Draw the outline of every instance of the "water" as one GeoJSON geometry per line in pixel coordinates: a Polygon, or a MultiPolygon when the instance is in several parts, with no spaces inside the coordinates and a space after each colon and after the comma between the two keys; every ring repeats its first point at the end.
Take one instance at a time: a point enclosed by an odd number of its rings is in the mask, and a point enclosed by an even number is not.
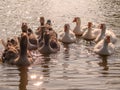
{"type": "MultiPolygon", "coordinates": [[[[62,30],[65,23],[69,23],[71,25],[71,29],[73,29],[75,25],[71,22],[75,16],[81,17],[82,25],[86,25],[89,20],[95,23],[107,23],[107,28],[111,28],[115,32],[118,37],[118,41],[116,45],[115,53],[111,56],[106,58],[97,56],[92,50],[93,46],[87,45],[79,38],[77,43],[69,45],[70,46],[61,44],[61,48],[59,53],[48,55],[42,55],[36,51],[33,56],[36,60],[34,64],[29,67],[18,67],[4,64],[0,63],[0,90],[120,90],[120,53],[120,30],[119,32],[120,26],[120,1],[118,0],[62,0],[9,0],[0,0],[0,34],[1,32],[0,38],[5,40],[15,35],[19,35],[21,31],[20,27],[22,22],[27,22],[29,26],[34,30],[39,26],[39,17],[44,16],[46,20],[51,18],[54,30],[58,33],[62,30]]],[[[4,50],[0,43],[0,51],[4,50]]]]}

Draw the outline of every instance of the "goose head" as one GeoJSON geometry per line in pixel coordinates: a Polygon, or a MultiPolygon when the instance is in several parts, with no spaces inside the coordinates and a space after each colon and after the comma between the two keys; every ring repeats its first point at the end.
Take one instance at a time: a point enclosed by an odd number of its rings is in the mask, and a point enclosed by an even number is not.
{"type": "Polygon", "coordinates": [[[45,20],[44,17],[40,17],[40,21],[39,19],[41,26],[44,25],[45,20]]]}
{"type": "Polygon", "coordinates": [[[91,29],[92,27],[92,22],[88,22],[88,29],[91,29]]]}
{"type": "Polygon", "coordinates": [[[46,24],[46,28],[50,31],[53,30],[51,20],[49,20],[51,19],[47,20],[46,24]]]}
{"type": "Polygon", "coordinates": [[[46,24],[51,25],[52,25],[50,18],[49,20],[47,20],[46,24]]]}
{"type": "Polygon", "coordinates": [[[76,24],[81,24],[81,21],[79,17],[75,17],[73,21],[74,22],[78,23],[76,24]]]}
{"type": "Polygon", "coordinates": [[[11,39],[11,41],[10,41],[14,46],[18,44],[18,43],[15,39],[11,39]]]}
{"type": "Polygon", "coordinates": [[[28,28],[27,23],[22,23],[21,30],[22,28],[22,32],[26,32],[27,33],[28,28]]]}
{"type": "Polygon", "coordinates": [[[31,28],[28,28],[28,36],[32,34],[33,34],[33,32],[31,28]]]}
{"type": "Polygon", "coordinates": [[[69,24],[65,24],[64,27],[64,32],[67,33],[69,32],[70,26],[69,24]]]}

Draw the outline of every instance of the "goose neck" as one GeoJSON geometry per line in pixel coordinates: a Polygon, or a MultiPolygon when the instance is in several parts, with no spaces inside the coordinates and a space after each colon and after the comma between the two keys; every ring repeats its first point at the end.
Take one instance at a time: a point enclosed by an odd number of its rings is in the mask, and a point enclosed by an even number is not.
{"type": "Polygon", "coordinates": [[[20,46],[20,56],[26,56],[27,54],[27,46],[20,46]]]}
{"type": "Polygon", "coordinates": [[[104,42],[103,47],[106,48],[108,47],[108,44],[105,39],[104,42]]]}

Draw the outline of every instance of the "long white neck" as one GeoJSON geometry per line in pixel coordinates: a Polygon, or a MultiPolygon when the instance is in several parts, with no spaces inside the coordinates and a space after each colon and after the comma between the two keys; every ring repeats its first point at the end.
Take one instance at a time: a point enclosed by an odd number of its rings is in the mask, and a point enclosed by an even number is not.
{"type": "Polygon", "coordinates": [[[106,40],[104,40],[103,47],[104,50],[108,49],[108,44],[106,40]]]}
{"type": "Polygon", "coordinates": [[[88,33],[92,33],[92,28],[88,28],[88,33]]]}
{"type": "Polygon", "coordinates": [[[76,22],[76,26],[81,26],[81,23],[80,22],[76,22]]]}

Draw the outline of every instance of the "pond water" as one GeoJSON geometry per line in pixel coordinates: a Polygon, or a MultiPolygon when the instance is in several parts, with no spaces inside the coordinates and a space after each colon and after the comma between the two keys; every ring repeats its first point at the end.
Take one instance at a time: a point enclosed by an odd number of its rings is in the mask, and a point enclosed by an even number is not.
{"type": "MultiPolygon", "coordinates": [[[[115,52],[112,56],[107,57],[100,57],[92,52],[92,48],[95,46],[86,45],[82,39],[78,38],[76,43],[68,45],[63,45],[61,42],[61,48],[59,53],[47,55],[43,55],[36,51],[32,54],[35,59],[34,64],[28,67],[20,67],[8,65],[0,63],[0,90],[120,90],[120,34],[120,1],[118,0],[63,0],[0,0],[0,39],[6,39],[20,34],[21,30],[21,22],[27,22],[29,26],[34,30],[39,26],[39,17],[44,16],[46,20],[51,19],[53,24],[52,24],[55,31],[59,34],[59,32],[63,30],[63,26],[65,23],[69,23],[71,27],[71,31],[76,24],[72,23],[73,18],[77,16],[81,18],[82,25],[86,25],[89,20],[95,23],[106,23],[107,27],[112,29],[118,37],[118,40],[116,45],[115,52]]],[[[3,47],[0,43],[0,51],[3,52],[3,47]]]]}

